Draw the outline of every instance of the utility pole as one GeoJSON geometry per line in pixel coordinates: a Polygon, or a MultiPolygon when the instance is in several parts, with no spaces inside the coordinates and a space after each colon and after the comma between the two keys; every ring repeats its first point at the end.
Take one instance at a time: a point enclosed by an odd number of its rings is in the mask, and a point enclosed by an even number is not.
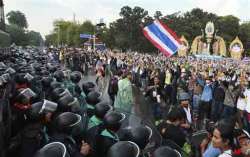
{"type": "Polygon", "coordinates": [[[0,0],[0,30],[6,31],[5,30],[5,18],[4,9],[4,5],[3,0],[0,0]]]}

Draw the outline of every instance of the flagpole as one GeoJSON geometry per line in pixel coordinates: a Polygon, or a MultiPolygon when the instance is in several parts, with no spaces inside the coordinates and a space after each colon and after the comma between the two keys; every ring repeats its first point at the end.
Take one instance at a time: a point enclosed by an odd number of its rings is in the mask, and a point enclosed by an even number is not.
{"type": "Polygon", "coordinates": [[[95,35],[95,31],[94,33],[93,45],[93,49],[95,52],[95,47],[96,43],[95,38],[96,38],[95,35]]]}

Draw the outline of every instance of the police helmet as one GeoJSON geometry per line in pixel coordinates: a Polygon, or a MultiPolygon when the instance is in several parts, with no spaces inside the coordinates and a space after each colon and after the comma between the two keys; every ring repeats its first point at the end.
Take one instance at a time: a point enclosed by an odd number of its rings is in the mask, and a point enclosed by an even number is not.
{"type": "Polygon", "coordinates": [[[81,116],[77,114],[70,112],[65,112],[63,113],[62,113],[55,118],[54,123],[57,130],[57,131],[69,134],[72,134],[72,131],[75,129],[73,128],[77,128],[80,123],[81,125],[81,116]]]}
{"type": "Polygon", "coordinates": [[[101,93],[96,91],[93,91],[89,93],[88,94],[86,98],[87,103],[94,106],[101,101],[101,93]]]}
{"type": "Polygon", "coordinates": [[[43,87],[45,88],[49,88],[51,83],[53,82],[53,78],[49,77],[43,77],[42,82],[43,87]]]}
{"type": "Polygon", "coordinates": [[[148,143],[150,139],[152,136],[152,129],[150,127],[146,126],[139,126],[137,127],[131,128],[130,140],[129,138],[129,140],[134,142],[141,148],[139,149],[144,149],[148,143]]]}
{"type": "Polygon", "coordinates": [[[120,141],[118,142],[112,146],[110,148],[107,154],[107,157],[139,157],[140,153],[140,148],[139,150],[138,144],[137,146],[134,142],[128,141],[120,141]]]}
{"type": "Polygon", "coordinates": [[[111,130],[113,131],[117,131],[119,130],[122,123],[125,118],[125,115],[122,113],[117,112],[113,111],[108,112],[104,117],[104,120],[103,121],[106,128],[111,130]]]}
{"type": "Polygon", "coordinates": [[[105,115],[107,112],[112,110],[113,108],[109,103],[105,102],[100,102],[96,104],[94,111],[95,114],[98,118],[103,119],[105,115]]]}
{"type": "Polygon", "coordinates": [[[51,143],[50,143],[46,145],[38,151],[35,155],[35,157],[70,157],[64,144],[60,142],[53,142],[51,143]]]}
{"type": "Polygon", "coordinates": [[[92,82],[87,82],[82,84],[82,88],[85,94],[88,95],[88,93],[94,90],[95,86],[96,85],[92,82]]]}
{"type": "Polygon", "coordinates": [[[81,73],[79,71],[75,71],[71,73],[70,76],[70,80],[74,83],[79,83],[82,77],[81,73]]]}
{"type": "Polygon", "coordinates": [[[178,151],[167,146],[163,146],[161,147],[160,147],[154,151],[153,156],[156,157],[181,157],[181,155],[178,151]]]}
{"type": "Polygon", "coordinates": [[[62,72],[64,71],[57,70],[59,71],[54,72],[54,76],[58,82],[63,82],[65,77],[64,73],[62,72]]]}

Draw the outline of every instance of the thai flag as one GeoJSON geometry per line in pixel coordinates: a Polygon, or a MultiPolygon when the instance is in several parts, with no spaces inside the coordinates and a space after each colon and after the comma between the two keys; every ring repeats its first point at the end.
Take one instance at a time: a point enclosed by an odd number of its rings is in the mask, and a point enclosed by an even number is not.
{"type": "Polygon", "coordinates": [[[156,47],[166,56],[169,57],[176,53],[180,47],[181,45],[181,43],[179,39],[176,35],[174,31],[171,30],[168,26],[164,24],[160,21],[159,20],[155,20],[153,23],[143,28],[143,33],[148,40],[156,47]]]}

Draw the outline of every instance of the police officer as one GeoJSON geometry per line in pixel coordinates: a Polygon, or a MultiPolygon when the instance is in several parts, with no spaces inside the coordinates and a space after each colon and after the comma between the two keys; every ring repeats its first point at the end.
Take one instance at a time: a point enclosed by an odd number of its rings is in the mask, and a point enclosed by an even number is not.
{"type": "Polygon", "coordinates": [[[95,87],[95,84],[92,82],[87,82],[82,84],[82,89],[85,94],[88,95],[88,93],[91,93],[89,92],[94,91],[95,87]]]}
{"type": "Polygon", "coordinates": [[[63,143],[68,151],[70,156],[71,157],[83,157],[88,155],[90,151],[90,148],[88,144],[83,141],[82,142],[79,148],[79,145],[73,137],[81,130],[81,116],[77,114],[75,114],[71,112],[65,112],[61,114],[54,120],[54,125],[56,129],[56,131],[52,136],[52,141],[59,142],[63,143]]]}
{"type": "Polygon", "coordinates": [[[89,117],[93,117],[92,116],[94,113],[95,105],[101,101],[101,93],[100,93],[96,91],[93,91],[89,92],[86,98],[87,106],[87,112],[89,117]]]}
{"type": "Polygon", "coordinates": [[[82,90],[80,86],[78,85],[82,77],[82,74],[78,71],[74,71],[76,72],[72,72],[70,75],[70,79],[73,84],[73,88],[72,95],[76,97],[79,100],[81,108],[85,109],[86,105],[86,99],[85,101],[86,95],[82,90]]]}
{"type": "Polygon", "coordinates": [[[101,124],[103,121],[103,117],[104,119],[105,114],[113,109],[111,105],[109,103],[105,102],[101,102],[97,104],[96,105],[94,110],[94,114],[90,119],[88,125],[88,129],[89,129],[96,126],[101,124]]]}
{"type": "Polygon", "coordinates": [[[94,115],[89,119],[88,124],[88,129],[86,135],[86,139],[87,143],[89,143],[93,151],[92,154],[94,156],[96,155],[95,150],[96,150],[98,138],[102,130],[105,128],[103,122],[104,117],[106,113],[112,110],[112,106],[109,104],[105,102],[99,102],[95,107],[94,111],[94,115]]]}
{"type": "Polygon", "coordinates": [[[153,133],[151,128],[147,126],[136,126],[138,127],[128,128],[125,134],[123,134],[123,139],[120,138],[120,140],[125,140],[134,142],[139,146],[140,150],[143,150],[149,142],[150,138],[152,137],[152,133],[153,133]]]}
{"type": "Polygon", "coordinates": [[[21,125],[24,125],[23,129],[21,129],[18,133],[18,135],[12,138],[9,149],[10,153],[9,155],[13,153],[14,152],[19,154],[19,156],[24,157],[29,156],[33,156],[38,149],[39,149],[49,141],[49,137],[48,137],[46,125],[49,123],[51,116],[56,110],[57,108],[57,104],[49,101],[46,100],[32,104],[30,109],[27,111],[26,116],[27,116],[26,123],[21,125]]]}
{"type": "Polygon", "coordinates": [[[114,144],[119,141],[118,134],[117,136],[117,131],[119,130],[122,123],[125,118],[125,115],[121,113],[113,111],[109,112],[104,116],[104,128],[100,133],[97,138],[97,144],[96,151],[98,156],[106,155],[110,147],[114,144]]]}

